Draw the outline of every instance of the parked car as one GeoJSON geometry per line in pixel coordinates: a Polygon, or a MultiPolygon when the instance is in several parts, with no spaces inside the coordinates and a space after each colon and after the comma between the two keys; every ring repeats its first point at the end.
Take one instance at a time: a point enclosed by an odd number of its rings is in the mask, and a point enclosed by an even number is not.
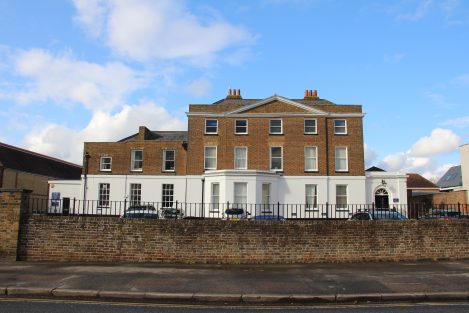
{"type": "Polygon", "coordinates": [[[408,220],[405,216],[398,212],[390,210],[378,210],[374,211],[366,211],[358,212],[352,215],[349,219],[350,220],[408,220]]]}
{"type": "Polygon", "coordinates": [[[225,215],[224,219],[229,220],[235,220],[248,219],[251,214],[249,212],[248,213],[246,209],[242,208],[232,207],[234,208],[229,208],[225,210],[225,215]]]}
{"type": "Polygon", "coordinates": [[[182,218],[183,216],[183,214],[180,209],[174,208],[163,208],[162,211],[162,215],[164,219],[175,219],[182,218]]]}
{"type": "Polygon", "coordinates": [[[457,210],[447,209],[433,209],[427,214],[422,217],[422,219],[440,219],[447,220],[452,219],[469,218],[469,215],[465,214],[457,210]]]}
{"type": "Polygon", "coordinates": [[[283,221],[286,219],[282,216],[278,215],[258,215],[253,217],[254,220],[262,220],[266,221],[273,220],[283,221]]]}
{"type": "Polygon", "coordinates": [[[153,205],[133,205],[126,209],[122,215],[121,214],[121,218],[141,218],[158,219],[159,217],[158,212],[153,205]]]}

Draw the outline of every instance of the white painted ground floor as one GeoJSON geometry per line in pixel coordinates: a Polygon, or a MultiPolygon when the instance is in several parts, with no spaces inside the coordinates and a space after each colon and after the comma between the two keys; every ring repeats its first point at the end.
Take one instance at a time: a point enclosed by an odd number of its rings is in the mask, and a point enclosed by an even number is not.
{"type": "Polygon", "coordinates": [[[80,204],[84,198],[94,208],[100,208],[101,213],[116,203],[124,202],[125,205],[119,204],[118,211],[131,204],[149,202],[155,203],[159,207],[173,207],[178,203],[190,208],[186,215],[218,217],[228,207],[246,207],[254,214],[264,214],[268,212],[290,217],[308,216],[317,218],[335,216],[346,216],[351,206],[376,204],[381,207],[389,208],[407,205],[406,174],[386,172],[367,172],[365,176],[284,176],[278,173],[265,171],[249,171],[220,170],[216,171],[207,171],[204,175],[196,176],[108,175],[87,175],[85,189],[85,178],[79,181],[66,181],[60,180],[50,181],[50,199],[57,200],[55,209],[61,211],[61,199],[65,198],[80,204]],[[285,204],[290,205],[285,211],[285,204]]]}

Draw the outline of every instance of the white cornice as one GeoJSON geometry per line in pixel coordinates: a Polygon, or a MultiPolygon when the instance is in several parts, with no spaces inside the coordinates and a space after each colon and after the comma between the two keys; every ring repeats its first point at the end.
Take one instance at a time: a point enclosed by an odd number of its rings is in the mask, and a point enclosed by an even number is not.
{"type": "Polygon", "coordinates": [[[308,113],[307,112],[301,113],[296,112],[292,113],[244,113],[228,114],[228,112],[212,113],[214,112],[186,112],[186,115],[190,117],[190,116],[219,117],[235,118],[260,117],[268,118],[273,117],[308,117],[321,116],[333,118],[352,117],[364,117],[366,113],[326,113],[322,114],[308,113]]]}
{"type": "Polygon", "coordinates": [[[302,104],[283,97],[281,96],[276,95],[272,96],[257,102],[251,104],[225,113],[228,115],[240,113],[247,111],[274,101],[279,101],[302,109],[306,111],[307,112],[312,113],[318,115],[325,115],[326,113],[320,110],[312,108],[308,106],[302,104]]]}

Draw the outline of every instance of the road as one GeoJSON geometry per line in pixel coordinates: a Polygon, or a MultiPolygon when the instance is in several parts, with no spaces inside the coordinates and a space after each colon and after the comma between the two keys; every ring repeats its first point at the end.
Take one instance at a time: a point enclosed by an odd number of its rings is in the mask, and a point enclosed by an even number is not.
{"type": "Polygon", "coordinates": [[[317,313],[321,312],[328,313],[391,313],[395,312],[406,313],[440,313],[447,312],[458,313],[469,312],[469,303],[430,303],[408,304],[362,305],[313,306],[301,307],[272,306],[262,307],[233,307],[213,306],[191,305],[147,304],[102,302],[91,302],[63,300],[65,301],[51,300],[0,299],[0,313],[60,313],[64,312],[73,313],[105,313],[109,312],[118,313],[130,312],[135,313],[235,313],[241,312],[246,313],[259,313],[270,312],[293,313],[304,313],[308,312],[317,313]]]}

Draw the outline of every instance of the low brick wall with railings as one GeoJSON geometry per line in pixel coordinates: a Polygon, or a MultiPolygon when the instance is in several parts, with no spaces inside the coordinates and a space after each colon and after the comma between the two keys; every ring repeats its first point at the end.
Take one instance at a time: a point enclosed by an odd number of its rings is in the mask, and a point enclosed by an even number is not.
{"type": "Polygon", "coordinates": [[[469,257],[469,220],[345,221],[253,221],[121,219],[116,217],[50,216],[42,215],[32,215],[22,226],[20,238],[19,260],[40,261],[134,262],[180,263],[269,264],[332,262],[389,261],[436,259],[456,259],[469,257]]]}

